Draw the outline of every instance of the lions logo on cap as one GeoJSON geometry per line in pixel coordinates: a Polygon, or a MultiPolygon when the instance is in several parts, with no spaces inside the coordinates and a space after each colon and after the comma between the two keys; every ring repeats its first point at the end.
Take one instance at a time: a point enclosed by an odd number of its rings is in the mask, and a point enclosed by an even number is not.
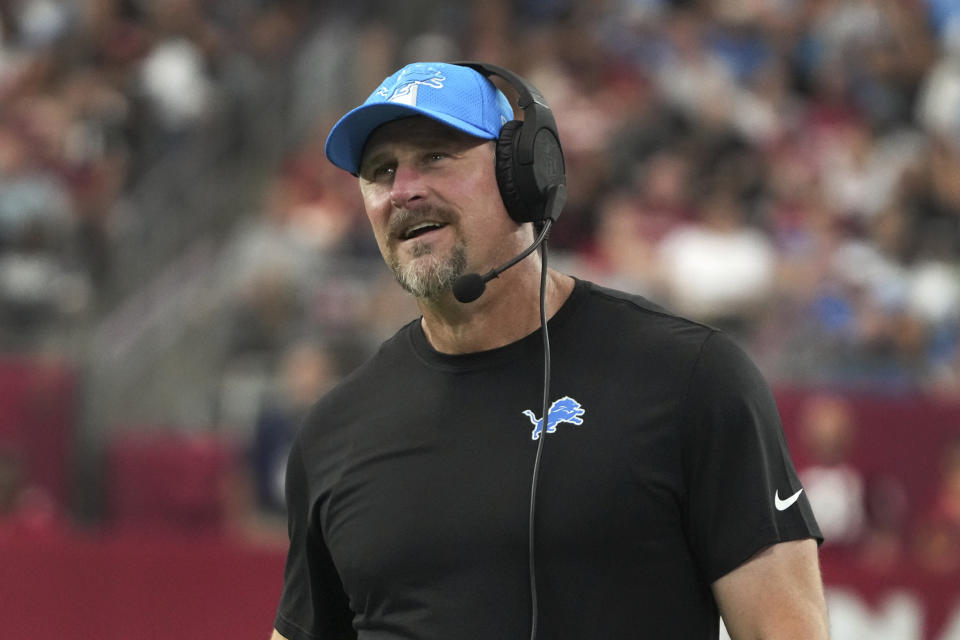
{"type": "Polygon", "coordinates": [[[385,86],[380,87],[377,94],[383,97],[388,102],[416,106],[418,97],[419,86],[425,86],[437,89],[443,88],[446,77],[434,67],[428,66],[426,67],[407,67],[400,73],[392,90],[385,86]]]}

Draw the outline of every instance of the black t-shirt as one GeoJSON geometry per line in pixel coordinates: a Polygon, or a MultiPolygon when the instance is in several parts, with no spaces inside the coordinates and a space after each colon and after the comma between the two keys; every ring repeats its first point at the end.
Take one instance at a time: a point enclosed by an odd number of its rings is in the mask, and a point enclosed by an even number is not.
{"type": "MultiPolygon", "coordinates": [[[[770,390],[746,355],[723,333],[667,313],[643,299],[578,281],[570,298],[549,323],[552,351],[551,401],[536,503],[536,556],[540,638],[544,640],[610,638],[702,639],[718,637],[718,612],[709,585],[767,546],[785,540],[821,537],[807,500],[796,477],[770,390]]],[[[291,540],[276,628],[290,639],[510,639],[529,638],[528,518],[531,475],[542,422],[542,342],[540,332],[496,350],[456,356],[433,351],[416,320],[388,340],[374,357],[315,405],[291,452],[286,486],[291,540]]]]}

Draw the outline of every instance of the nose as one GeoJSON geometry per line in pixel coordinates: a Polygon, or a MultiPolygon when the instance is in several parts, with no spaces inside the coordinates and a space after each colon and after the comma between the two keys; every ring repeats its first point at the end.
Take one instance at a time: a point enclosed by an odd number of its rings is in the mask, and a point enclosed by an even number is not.
{"type": "Polygon", "coordinates": [[[426,187],[423,174],[414,165],[407,163],[397,163],[390,193],[391,202],[395,208],[410,208],[426,198],[426,187]]]}

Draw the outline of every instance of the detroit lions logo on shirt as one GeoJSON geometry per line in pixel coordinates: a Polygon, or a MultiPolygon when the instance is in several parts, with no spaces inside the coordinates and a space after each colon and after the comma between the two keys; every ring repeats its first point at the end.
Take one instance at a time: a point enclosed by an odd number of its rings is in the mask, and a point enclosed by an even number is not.
{"type": "MultiPolygon", "coordinates": [[[[547,433],[554,433],[557,429],[557,425],[561,423],[567,423],[575,425],[582,425],[584,421],[581,417],[585,412],[579,402],[568,396],[566,396],[553,402],[549,409],[546,429],[547,433]]],[[[531,436],[532,440],[538,440],[543,430],[543,419],[538,419],[531,410],[523,410],[523,415],[527,416],[534,427],[531,436]]]]}
{"type": "Polygon", "coordinates": [[[446,78],[442,72],[431,66],[414,65],[415,68],[406,69],[401,74],[392,90],[382,85],[376,93],[387,100],[387,102],[403,104],[410,106],[417,106],[419,86],[426,86],[435,89],[443,89],[446,78]]]}

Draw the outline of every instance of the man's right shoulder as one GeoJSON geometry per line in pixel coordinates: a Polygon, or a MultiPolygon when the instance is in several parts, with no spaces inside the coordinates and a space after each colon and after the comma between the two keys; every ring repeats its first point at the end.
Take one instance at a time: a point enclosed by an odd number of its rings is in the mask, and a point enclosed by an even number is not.
{"type": "Polygon", "coordinates": [[[301,435],[312,436],[318,431],[326,435],[339,426],[351,422],[345,419],[354,412],[361,411],[382,391],[388,378],[403,375],[402,367],[412,362],[412,352],[408,335],[415,321],[411,321],[382,343],[371,356],[350,372],[315,402],[301,425],[301,435]]]}

